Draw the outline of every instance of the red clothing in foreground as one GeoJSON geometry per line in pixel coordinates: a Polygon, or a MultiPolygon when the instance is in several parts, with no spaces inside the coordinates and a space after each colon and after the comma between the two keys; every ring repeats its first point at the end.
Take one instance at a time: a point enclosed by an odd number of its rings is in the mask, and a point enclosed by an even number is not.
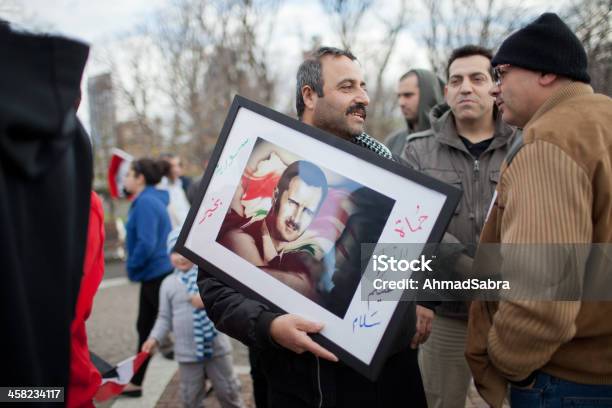
{"type": "Polygon", "coordinates": [[[95,294],[103,277],[104,271],[104,256],[103,252],[104,234],[104,215],[101,199],[92,191],[84,271],[81,283],[74,317],[71,327],[71,354],[69,388],[67,394],[67,407],[94,407],[93,398],[101,382],[101,375],[91,361],[88,346],[85,322],[91,311],[95,294]]]}

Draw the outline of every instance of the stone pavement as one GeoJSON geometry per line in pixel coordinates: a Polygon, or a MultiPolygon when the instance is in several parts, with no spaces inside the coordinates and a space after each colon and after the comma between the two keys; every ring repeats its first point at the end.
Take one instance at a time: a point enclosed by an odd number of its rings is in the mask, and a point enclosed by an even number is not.
{"type": "MultiPolygon", "coordinates": [[[[179,383],[179,376],[177,371],[170,381],[155,406],[157,408],[172,408],[180,406],[179,383]]],[[[239,374],[239,378],[242,384],[242,396],[247,408],[255,408],[252,391],[252,383],[249,373],[244,374],[239,374]]],[[[482,400],[473,386],[469,390],[465,408],[488,408],[488,405],[482,400]]],[[[207,397],[204,403],[204,408],[221,408],[218,402],[214,397],[214,393],[207,397]]],[[[505,404],[505,408],[509,408],[509,405],[505,404]]]]}
{"type": "MultiPolygon", "coordinates": [[[[115,364],[135,354],[137,343],[137,335],[135,327],[138,303],[139,284],[129,283],[125,277],[125,266],[121,263],[109,263],[106,267],[105,278],[95,298],[92,314],[87,323],[87,330],[91,350],[109,362],[115,364]]],[[[180,398],[178,392],[178,383],[177,362],[165,359],[156,353],[150,364],[144,383],[144,397],[135,399],[119,398],[96,406],[103,408],[124,408],[157,407],[161,408],[180,407],[180,398]]],[[[253,408],[252,383],[249,374],[248,352],[245,346],[232,339],[235,369],[241,381],[243,397],[247,407],[253,408]]],[[[483,408],[487,406],[472,387],[466,402],[466,408],[483,408]]],[[[205,401],[205,408],[219,408],[213,392],[205,401]]]]}
{"type": "MultiPolygon", "coordinates": [[[[179,383],[179,375],[177,371],[168,384],[154,408],[173,408],[180,406],[179,383]]],[[[253,397],[252,382],[248,373],[238,375],[242,385],[242,395],[246,408],[255,408],[253,397]]],[[[204,402],[204,408],[222,408],[215,397],[214,390],[207,397],[204,402]]]]}

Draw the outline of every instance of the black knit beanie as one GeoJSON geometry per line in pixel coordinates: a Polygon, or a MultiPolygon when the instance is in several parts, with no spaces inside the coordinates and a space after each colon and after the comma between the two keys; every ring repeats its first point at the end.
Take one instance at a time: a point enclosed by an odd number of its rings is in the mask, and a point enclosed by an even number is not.
{"type": "Polygon", "coordinates": [[[589,83],[590,78],[587,72],[587,56],[584,48],[579,40],[566,24],[555,13],[544,13],[533,22],[509,36],[502,44],[492,60],[492,65],[509,64],[535,71],[557,74],[582,82],[589,83]]]}

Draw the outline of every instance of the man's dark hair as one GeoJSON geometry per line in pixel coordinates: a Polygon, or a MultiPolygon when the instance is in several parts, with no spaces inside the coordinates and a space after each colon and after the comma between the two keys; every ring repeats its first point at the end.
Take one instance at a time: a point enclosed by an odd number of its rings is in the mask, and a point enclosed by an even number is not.
{"type": "Polygon", "coordinates": [[[291,181],[294,177],[298,177],[305,182],[309,186],[321,188],[321,198],[317,207],[316,211],[318,211],[322,204],[327,194],[328,188],[327,180],[322,170],[314,164],[307,161],[302,160],[291,163],[285,170],[281,176],[277,185],[278,193],[277,199],[274,207],[277,209],[283,192],[287,190],[291,181]]]}
{"type": "Polygon", "coordinates": [[[416,74],[415,70],[410,70],[405,73],[400,77],[398,82],[400,82],[404,80],[410,76],[413,75],[418,77],[417,72],[416,74]]]}
{"type": "MultiPolygon", "coordinates": [[[[456,59],[468,57],[477,55],[482,56],[486,58],[491,61],[493,57],[492,51],[489,49],[481,46],[475,45],[467,45],[457,48],[452,51],[447,64],[446,71],[446,76],[448,81],[450,74],[450,66],[456,59]]],[[[490,76],[493,77],[493,69],[491,65],[489,72],[490,76]]]]}
{"type": "Polygon", "coordinates": [[[296,98],[296,107],[298,118],[302,118],[303,113],[305,109],[305,105],[302,93],[302,88],[307,85],[311,87],[316,92],[319,97],[323,97],[323,88],[322,67],[321,60],[324,56],[331,55],[336,57],[343,56],[347,57],[352,61],[356,61],[356,57],[349,51],[333,47],[320,47],[303,61],[300,66],[297,73],[296,98]]]}
{"type": "Polygon", "coordinates": [[[170,165],[166,160],[156,160],[148,158],[142,158],[132,162],[131,167],[136,176],[143,175],[145,180],[145,184],[149,186],[158,184],[163,176],[169,175],[170,165]]]}

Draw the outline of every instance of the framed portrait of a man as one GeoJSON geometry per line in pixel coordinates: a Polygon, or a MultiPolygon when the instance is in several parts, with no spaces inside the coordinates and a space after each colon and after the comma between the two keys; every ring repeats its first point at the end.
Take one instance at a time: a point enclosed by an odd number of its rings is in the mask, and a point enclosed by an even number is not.
{"type": "Polygon", "coordinates": [[[376,206],[376,214],[371,213],[369,227],[376,240],[380,236],[395,201],[347,177],[341,175],[261,138],[257,139],[218,234],[217,242],[300,294],[343,319],[360,279],[353,279],[351,287],[344,287],[342,293],[338,292],[333,275],[342,252],[340,238],[345,230],[348,219],[359,212],[367,211],[367,206],[376,206]]]}
{"type": "Polygon", "coordinates": [[[422,243],[439,242],[460,198],[460,190],[415,172],[366,150],[241,97],[236,96],[201,184],[198,199],[193,204],[176,246],[177,250],[222,281],[249,296],[265,302],[273,309],[296,314],[324,323],[326,327],[313,338],[364,375],[375,378],[388,351],[389,341],[406,306],[402,301],[373,301],[361,294],[362,276],[372,251],[362,249],[390,243],[422,243]]]}

